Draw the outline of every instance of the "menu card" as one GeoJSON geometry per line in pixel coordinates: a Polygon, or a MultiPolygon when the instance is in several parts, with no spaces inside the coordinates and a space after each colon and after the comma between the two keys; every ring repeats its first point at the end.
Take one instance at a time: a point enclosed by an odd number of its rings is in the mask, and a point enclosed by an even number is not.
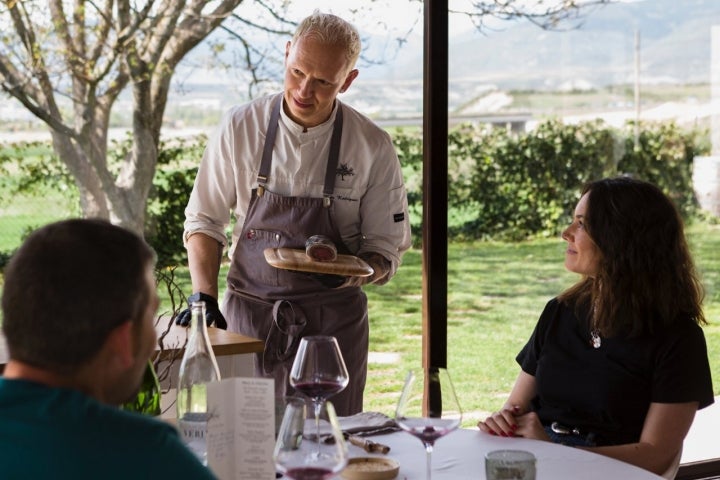
{"type": "Polygon", "coordinates": [[[274,381],[271,379],[232,377],[208,384],[207,389],[209,418],[208,422],[207,441],[208,465],[216,476],[222,480],[270,480],[275,478],[275,469],[272,456],[275,442],[274,431],[274,381]]]}

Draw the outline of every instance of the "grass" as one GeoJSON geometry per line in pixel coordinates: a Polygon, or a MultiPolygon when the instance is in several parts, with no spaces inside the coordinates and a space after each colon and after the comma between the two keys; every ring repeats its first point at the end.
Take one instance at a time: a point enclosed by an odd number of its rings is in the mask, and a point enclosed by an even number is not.
{"type": "MultiPolygon", "coordinates": [[[[563,242],[559,239],[539,239],[520,243],[485,242],[450,243],[448,253],[448,365],[465,415],[464,426],[472,426],[489,412],[500,408],[510,390],[519,370],[514,358],[529,336],[542,309],[547,301],[575,281],[576,276],[563,270],[563,242]]],[[[406,253],[397,275],[387,285],[364,287],[369,299],[370,333],[370,358],[364,408],[392,415],[406,370],[420,366],[422,357],[422,256],[420,250],[414,249],[406,253]]],[[[720,226],[697,221],[688,228],[688,236],[706,289],[705,312],[710,323],[705,330],[713,378],[720,379],[720,226]]],[[[188,294],[191,289],[187,268],[176,269],[176,280],[188,294]]],[[[39,225],[64,216],[45,212],[44,216],[32,217],[31,225],[39,225]]],[[[10,210],[5,210],[1,218],[2,229],[9,229],[10,210]]],[[[161,311],[170,309],[166,296],[161,311]]],[[[715,395],[720,394],[720,383],[715,382],[715,395]]],[[[225,265],[220,275],[223,280],[228,272],[225,265]]]]}
{"type": "MultiPolygon", "coordinates": [[[[546,302],[577,279],[576,275],[565,271],[563,264],[564,243],[559,239],[540,239],[521,243],[484,242],[450,243],[448,253],[448,366],[464,413],[464,426],[472,426],[480,419],[501,406],[509,393],[519,370],[514,358],[530,335],[537,319],[546,302]]],[[[365,410],[379,411],[392,416],[406,370],[422,365],[422,255],[420,250],[414,249],[406,253],[397,275],[386,286],[365,286],[369,301],[370,331],[370,361],[364,403],[365,410]]],[[[720,226],[697,222],[689,227],[688,234],[706,289],[705,311],[710,324],[705,329],[713,378],[720,379],[720,226]]],[[[189,279],[186,268],[177,269],[177,279],[189,291],[189,279]]],[[[720,384],[716,383],[715,394],[720,394],[720,384]]],[[[228,272],[224,266],[221,278],[228,272]]]]}
{"type": "MultiPolygon", "coordinates": [[[[558,239],[543,239],[520,243],[482,242],[450,245],[448,255],[448,364],[465,416],[464,424],[469,427],[489,412],[500,407],[509,393],[519,369],[514,358],[528,338],[542,309],[547,301],[576,280],[578,276],[563,270],[563,242],[558,239]]],[[[419,365],[421,360],[421,325],[420,252],[412,251],[405,255],[404,263],[397,275],[387,286],[367,288],[370,306],[371,330],[371,351],[397,353],[397,362],[386,364],[371,363],[365,401],[366,409],[391,413],[401,384],[404,370],[419,365]]],[[[705,311],[710,324],[705,329],[713,378],[720,379],[720,226],[697,223],[688,228],[688,235],[706,290],[705,311]]],[[[720,393],[720,384],[715,383],[715,395],[720,393]]]]}
{"type": "Polygon", "coordinates": [[[15,195],[11,202],[3,201],[0,205],[0,252],[10,251],[17,247],[29,230],[60,219],[69,217],[68,212],[73,210],[71,204],[64,195],[55,191],[48,189],[41,194],[15,195]],[[31,217],[31,224],[27,223],[31,217]]]}

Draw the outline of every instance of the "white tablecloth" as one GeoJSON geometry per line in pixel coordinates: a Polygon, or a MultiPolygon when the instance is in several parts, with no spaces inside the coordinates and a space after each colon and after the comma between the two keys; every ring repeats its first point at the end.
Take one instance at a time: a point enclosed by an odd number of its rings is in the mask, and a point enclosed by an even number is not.
{"type": "MultiPolygon", "coordinates": [[[[600,455],[579,449],[546,442],[517,438],[494,437],[483,433],[476,429],[460,429],[437,441],[432,456],[432,480],[485,480],[484,456],[489,451],[503,449],[517,449],[531,451],[537,459],[537,480],[577,480],[657,480],[662,478],[643,469],[600,455]]],[[[400,465],[399,480],[423,480],[425,476],[425,450],[420,440],[404,431],[370,437],[372,440],[392,447],[387,456],[397,461],[400,465]]],[[[356,446],[350,445],[351,457],[378,456],[384,455],[371,455],[356,446]]]]}

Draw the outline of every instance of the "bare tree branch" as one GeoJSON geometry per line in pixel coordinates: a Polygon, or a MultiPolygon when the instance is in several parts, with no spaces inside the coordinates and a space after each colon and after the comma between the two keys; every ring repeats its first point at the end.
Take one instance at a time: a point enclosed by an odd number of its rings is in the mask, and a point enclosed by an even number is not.
{"type": "MultiPolygon", "coordinates": [[[[284,50],[271,41],[279,37],[290,37],[296,22],[289,14],[292,3],[284,0],[1,0],[0,23],[4,29],[0,38],[0,88],[22,103],[25,108],[49,126],[55,151],[71,173],[79,190],[84,215],[104,217],[140,233],[144,229],[145,209],[156,166],[162,123],[175,70],[188,53],[220,26],[230,42],[238,42],[238,71],[247,74],[249,96],[257,85],[281,78],[284,50]],[[107,155],[110,115],[121,93],[129,89],[132,96],[132,128],[133,144],[119,171],[108,167],[107,155]],[[240,4],[256,7],[252,14],[241,13],[240,4]]],[[[611,0],[518,0],[474,1],[466,13],[481,28],[490,17],[503,19],[524,18],[546,28],[557,28],[565,22],[581,21],[580,11],[611,0]]],[[[353,8],[357,17],[382,3],[372,0],[365,0],[353,8]]],[[[389,40],[389,48],[399,49],[409,35],[409,31],[389,40]]],[[[383,61],[369,58],[367,49],[360,56],[367,64],[383,61]]],[[[418,0],[404,0],[418,5],[418,0]]]]}
{"type": "Polygon", "coordinates": [[[583,17],[590,9],[613,2],[615,0],[557,0],[549,2],[545,0],[528,0],[524,1],[512,0],[495,0],[493,1],[473,1],[470,8],[466,10],[457,10],[451,9],[449,13],[463,14],[469,17],[478,30],[482,32],[490,28],[486,22],[490,19],[509,21],[520,19],[525,19],[541,28],[554,30],[563,29],[573,29],[578,28],[582,25],[583,17]]]}

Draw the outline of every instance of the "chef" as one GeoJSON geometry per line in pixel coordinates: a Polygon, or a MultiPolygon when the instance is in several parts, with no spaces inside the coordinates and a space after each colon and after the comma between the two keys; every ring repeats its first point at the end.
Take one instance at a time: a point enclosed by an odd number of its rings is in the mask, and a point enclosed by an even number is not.
{"type": "MultiPolygon", "coordinates": [[[[360,286],[370,283],[385,284],[396,272],[403,254],[411,245],[406,193],[399,162],[389,135],[366,117],[337,99],[338,94],[347,91],[359,73],[354,67],[361,48],[358,32],[352,25],[337,16],[316,11],[301,22],[285,49],[284,91],[229,109],[205,150],[186,211],[184,240],[188,255],[193,292],[188,301],[205,300],[208,323],[266,341],[264,352],[255,355],[255,375],[274,378],[277,397],[293,393],[287,378],[300,338],[307,335],[331,335],[337,339],[350,376],[349,386],[331,399],[339,415],[349,415],[362,411],[368,352],[368,319],[367,298],[360,286]],[[315,234],[329,238],[339,254],[354,255],[368,263],[373,274],[366,276],[308,273],[270,266],[264,259],[265,248],[287,248],[304,249],[307,239],[315,234]],[[218,279],[223,249],[227,244],[226,228],[231,221],[231,212],[234,217],[229,254],[231,260],[222,310],[218,305],[218,279]]],[[[179,316],[179,323],[187,323],[185,312],[179,316]]]]}

